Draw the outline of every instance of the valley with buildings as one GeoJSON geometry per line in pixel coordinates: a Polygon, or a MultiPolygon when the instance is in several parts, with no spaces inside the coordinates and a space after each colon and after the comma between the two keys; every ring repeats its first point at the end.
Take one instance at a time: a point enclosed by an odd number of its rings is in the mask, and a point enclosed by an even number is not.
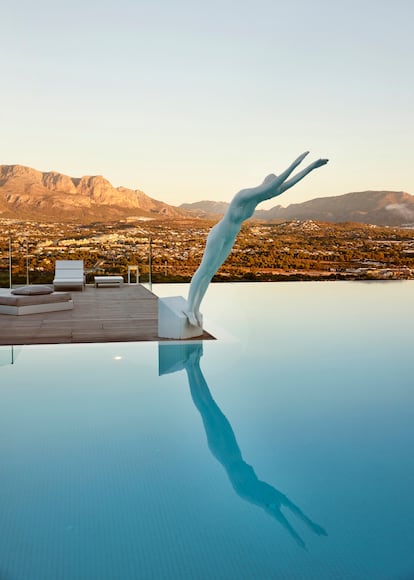
{"type": "MultiPolygon", "coordinates": [[[[208,232],[229,204],[204,201],[175,207],[150,197],[140,190],[114,186],[102,176],[71,177],[55,171],[43,172],[20,165],[0,165],[0,286],[28,283],[52,283],[56,259],[83,259],[88,283],[92,283],[95,275],[121,275],[127,280],[128,266],[138,267],[140,282],[189,282],[201,260],[208,232]]],[[[269,210],[257,210],[252,219],[244,223],[230,255],[215,276],[214,281],[234,281],[410,279],[414,277],[414,196],[404,192],[386,191],[364,191],[333,197],[319,198],[284,208],[277,206],[269,210]]]]}
{"type": "MultiPolygon", "coordinates": [[[[8,287],[10,278],[9,265],[13,284],[36,283],[52,283],[55,261],[63,259],[83,259],[88,283],[93,283],[94,275],[121,274],[127,282],[128,266],[138,266],[140,281],[157,283],[189,282],[201,260],[207,235],[215,221],[183,217],[168,218],[129,218],[114,222],[78,224],[29,221],[6,218],[0,219],[0,286],[8,287]]],[[[215,276],[214,281],[360,280],[387,279],[414,279],[414,241],[412,228],[379,226],[356,223],[332,223],[309,220],[292,220],[279,223],[246,222],[242,228],[231,254],[215,276]]]]}

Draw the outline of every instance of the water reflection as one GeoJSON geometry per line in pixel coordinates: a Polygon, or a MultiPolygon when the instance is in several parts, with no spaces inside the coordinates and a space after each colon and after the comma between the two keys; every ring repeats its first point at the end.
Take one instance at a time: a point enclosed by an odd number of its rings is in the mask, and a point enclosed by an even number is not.
{"type": "Polygon", "coordinates": [[[0,366],[3,366],[11,364],[15,364],[16,360],[17,357],[21,349],[17,348],[12,345],[8,346],[1,346],[0,349],[0,366]]]}
{"type": "Polygon", "coordinates": [[[295,504],[283,493],[271,485],[259,479],[252,466],[244,461],[235,436],[230,423],[214,400],[209,389],[200,367],[200,360],[203,353],[203,343],[188,343],[184,344],[159,344],[159,375],[175,372],[184,369],[187,374],[192,399],[202,418],[210,450],[216,459],[222,464],[235,491],[243,499],[261,508],[280,523],[300,547],[306,548],[305,543],[283,513],[282,508],[288,509],[311,529],[317,535],[328,535],[323,527],[314,522],[295,504]]]}

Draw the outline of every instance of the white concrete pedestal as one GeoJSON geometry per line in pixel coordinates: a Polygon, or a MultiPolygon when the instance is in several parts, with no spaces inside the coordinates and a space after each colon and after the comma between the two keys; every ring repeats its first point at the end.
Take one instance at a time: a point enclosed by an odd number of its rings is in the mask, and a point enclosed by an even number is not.
{"type": "Polygon", "coordinates": [[[201,336],[203,333],[203,328],[199,326],[194,326],[190,324],[184,312],[187,308],[187,301],[181,296],[158,298],[158,335],[160,338],[181,339],[187,339],[201,336]]]}

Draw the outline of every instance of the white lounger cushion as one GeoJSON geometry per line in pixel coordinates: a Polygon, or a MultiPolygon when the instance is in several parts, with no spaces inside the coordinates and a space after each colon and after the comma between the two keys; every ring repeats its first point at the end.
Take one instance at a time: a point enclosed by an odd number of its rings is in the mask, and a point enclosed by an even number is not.
{"type": "Polygon", "coordinates": [[[11,290],[11,294],[16,295],[45,295],[53,293],[53,289],[49,286],[33,285],[28,285],[30,286],[25,286],[11,290]]]}
{"type": "Polygon", "coordinates": [[[54,287],[79,287],[83,288],[85,281],[83,260],[57,260],[55,266],[55,277],[53,281],[54,287]]]}
{"type": "Polygon", "coordinates": [[[0,293],[0,314],[20,315],[27,314],[35,314],[54,311],[73,309],[73,303],[71,294],[66,292],[60,292],[48,294],[34,295],[14,295],[9,292],[8,294],[0,293]]]}

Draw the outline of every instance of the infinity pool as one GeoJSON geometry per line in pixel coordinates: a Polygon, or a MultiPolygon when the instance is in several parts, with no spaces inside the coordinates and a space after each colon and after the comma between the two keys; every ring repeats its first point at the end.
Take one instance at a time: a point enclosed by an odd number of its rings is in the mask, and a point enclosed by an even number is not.
{"type": "MultiPolygon", "coordinates": [[[[19,347],[0,347],[0,580],[98,580],[175,579],[183,580],[302,579],[409,579],[414,577],[414,359],[413,352],[414,282],[331,283],[217,284],[210,287],[202,307],[206,328],[219,339],[202,343],[124,343],[19,347]]],[[[186,286],[154,286],[158,295],[187,294],[186,286]]]]}

